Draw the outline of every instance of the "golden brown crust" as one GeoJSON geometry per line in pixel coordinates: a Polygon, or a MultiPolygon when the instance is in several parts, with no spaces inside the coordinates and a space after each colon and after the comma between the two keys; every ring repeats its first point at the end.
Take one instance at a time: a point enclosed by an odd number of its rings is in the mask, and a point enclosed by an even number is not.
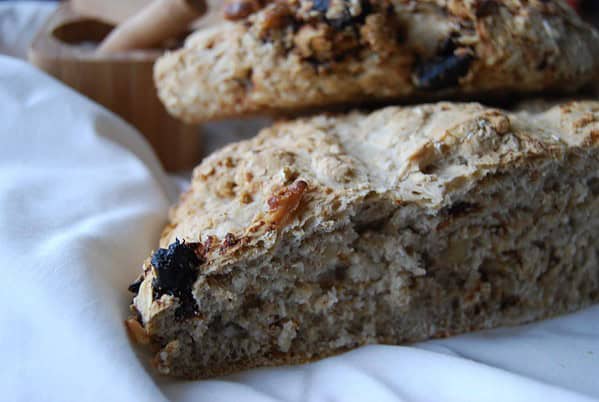
{"type": "MultiPolygon", "coordinates": [[[[346,115],[323,115],[275,124],[251,140],[231,145],[208,157],[194,172],[191,188],[172,211],[161,240],[162,257],[169,247],[201,250],[201,260],[191,267],[198,279],[188,279],[190,265],[181,263],[187,279],[173,292],[154,293],[158,271],[149,258],[134,303],[150,343],[163,349],[156,355],[156,364],[164,374],[196,378],[222,374],[248,367],[305,362],[363,344],[377,342],[400,343],[471,330],[526,322],[575,309],[599,297],[599,277],[593,259],[596,255],[599,224],[598,188],[599,101],[562,103],[546,110],[508,112],[471,103],[440,103],[409,107],[390,107],[371,113],[354,112],[346,115]],[[317,346],[305,353],[299,351],[309,336],[317,346]],[[398,315],[388,314],[386,322],[376,322],[387,308],[398,315]],[[463,321],[447,318],[449,309],[463,321]],[[564,287],[562,277],[575,278],[564,287]],[[433,314],[422,310],[423,306],[436,309],[433,314]],[[345,332],[339,330],[340,321],[346,323],[345,332]],[[382,332],[396,327],[394,335],[382,332]],[[182,317],[180,309],[192,313],[182,317]]],[[[160,258],[170,264],[175,258],[160,258]]]]}
{"type": "Polygon", "coordinates": [[[171,113],[187,121],[194,122],[260,113],[287,113],[319,107],[401,100],[410,101],[457,97],[472,99],[493,92],[528,94],[543,91],[571,92],[590,82],[597,74],[599,63],[599,34],[579,19],[571,8],[560,0],[505,1],[417,0],[374,1],[367,3],[356,1],[331,1],[327,10],[316,9],[312,1],[275,1],[242,20],[197,33],[189,39],[184,49],[166,55],[156,64],[155,75],[159,95],[171,113]],[[335,8],[332,3],[344,4],[335,8]]]}
{"type": "MultiPolygon", "coordinates": [[[[300,181],[306,182],[309,190],[302,193],[302,201],[308,209],[335,196],[349,196],[378,189],[395,192],[397,200],[425,202],[427,195],[412,195],[421,183],[413,181],[412,171],[429,167],[457,152],[465,160],[480,158],[480,154],[486,153],[485,165],[510,163],[532,153],[561,153],[569,146],[594,146],[597,142],[599,103],[594,101],[562,103],[546,111],[512,113],[471,103],[460,104],[444,102],[411,107],[389,107],[370,114],[355,112],[345,115],[323,115],[280,123],[264,130],[255,139],[231,145],[210,156],[194,170],[192,186],[171,212],[171,223],[165,230],[160,244],[165,247],[177,238],[193,242],[202,241],[210,234],[222,240],[227,233],[233,233],[238,239],[255,234],[246,230],[264,222],[270,209],[269,200],[300,181]],[[478,142],[469,132],[485,131],[498,140],[506,135],[517,139],[519,146],[512,148],[487,148],[498,144],[478,142]],[[232,188],[232,192],[222,192],[223,187],[232,188]]],[[[465,180],[483,174],[471,172],[464,176],[465,180]]],[[[425,181],[423,185],[430,186],[432,192],[433,184],[425,181]]]]}
{"type": "MultiPolygon", "coordinates": [[[[176,377],[188,380],[197,380],[223,376],[250,369],[260,367],[278,367],[283,366],[305,364],[317,361],[329,357],[341,354],[354,348],[341,349],[333,350],[313,356],[301,355],[280,354],[276,355],[238,362],[227,366],[208,368],[199,372],[196,370],[177,372],[176,377]]],[[[164,363],[155,358],[152,363],[156,369],[160,370],[160,366],[164,363]]],[[[392,345],[392,341],[388,343],[382,342],[380,343],[392,345]]],[[[362,345],[356,345],[355,347],[364,346],[362,345]]]]}

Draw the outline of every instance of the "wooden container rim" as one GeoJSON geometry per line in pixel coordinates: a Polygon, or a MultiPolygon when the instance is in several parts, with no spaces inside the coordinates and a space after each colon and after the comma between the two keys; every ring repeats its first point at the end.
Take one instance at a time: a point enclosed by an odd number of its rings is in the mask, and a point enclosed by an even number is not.
{"type": "Polygon", "coordinates": [[[59,39],[56,35],[56,31],[70,24],[80,24],[91,23],[111,27],[112,25],[108,23],[94,18],[84,17],[74,12],[68,3],[64,3],[59,6],[58,11],[51,16],[46,23],[35,36],[31,44],[29,51],[31,53],[33,49],[44,49],[44,53],[53,54],[55,59],[71,59],[75,58],[79,60],[92,63],[97,62],[121,62],[125,63],[136,62],[153,62],[168,50],[162,49],[151,49],[137,50],[107,54],[99,54],[95,52],[95,48],[85,47],[78,45],[73,45],[66,41],[59,39]]]}

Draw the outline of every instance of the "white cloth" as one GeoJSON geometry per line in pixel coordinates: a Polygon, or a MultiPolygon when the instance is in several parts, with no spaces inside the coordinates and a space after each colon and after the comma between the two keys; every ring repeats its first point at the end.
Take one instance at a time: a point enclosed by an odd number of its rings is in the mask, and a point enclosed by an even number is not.
{"type": "Polygon", "coordinates": [[[20,2],[0,2],[0,53],[21,58],[26,58],[28,46],[38,29],[56,7],[57,3],[28,1],[20,2]]]}
{"type": "Polygon", "coordinates": [[[381,401],[584,401],[585,396],[599,398],[599,306],[556,320],[515,328],[495,330],[421,344],[415,347],[372,346],[312,364],[297,367],[256,370],[219,380],[187,382],[153,378],[151,370],[144,369],[145,356],[137,357],[126,335],[123,320],[128,316],[126,286],[137,274],[141,262],[155,245],[169,204],[175,199],[171,182],[162,171],[147,144],[132,128],[97,106],[22,62],[0,57],[0,256],[4,286],[0,294],[0,343],[3,359],[0,381],[3,401],[50,401],[153,400],[266,401],[376,400],[381,401]]]}
{"type": "Polygon", "coordinates": [[[131,296],[125,289],[139,272],[141,262],[155,246],[169,206],[177,196],[172,182],[163,172],[146,142],[129,126],[105,110],[20,61],[0,56],[0,271],[3,285],[0,291],[0,401],[334,401],[527,401],[576,401],[599,400],[599,305],[562,318],[524,326],[488,331],[405,347],[371,346],[308,365],[255,370],[215,380],[188,382],[156,377],[146,363],[149,359],[129,342],[123,323],[131,296]]]}

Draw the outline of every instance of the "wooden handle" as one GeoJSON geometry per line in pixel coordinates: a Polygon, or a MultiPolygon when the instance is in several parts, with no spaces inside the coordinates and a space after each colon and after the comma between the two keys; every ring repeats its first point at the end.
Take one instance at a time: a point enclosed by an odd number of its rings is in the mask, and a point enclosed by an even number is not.
{"type": "Polygon", "coordinates": [[[152,2],[152,0],[92,0],[70,0],[70,5],[75,12],[83,16],[95,19],[115,25],[120,24],[135,14],[152,2]]]}
{"type": "Polygon", "coordinates": [[[126,51],[134,49],[145,49],[159,44],[166,39],[176,36],[186,31],[191,22],[203,15],[206,11],[206,5],[204,0],[155,0],[136,14],[114,29],[100,45],[97,51],[102,54],[126,51]]]}

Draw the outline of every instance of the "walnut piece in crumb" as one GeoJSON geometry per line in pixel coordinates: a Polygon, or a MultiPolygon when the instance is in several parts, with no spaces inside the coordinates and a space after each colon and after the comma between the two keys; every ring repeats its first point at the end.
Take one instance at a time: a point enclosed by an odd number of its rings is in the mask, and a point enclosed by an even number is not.
{"type": "Polygon", "coordinates": [[[149,344],[150,340],[148,335],[145,329],[137,319],[133,318],[130,318],[125,321],[125,323],[129,333],[132,338],[136,343],[141,345],[145,345],[149,344]]]}
{"type": "Polygon", "coordinates": [[[364,25],[362,25],[360,33],[363,41],[367,43],[372,50],[386,57],[398,49],[398,43],[401,38],[401,26],[398,20],[389,15],[379,14],[373,14],[366,17],[364,25]]]}
{"type": "Polygon", "coordinates": [[[271,196],[267,201],[269,209],[269,220],[271,224],[278,225],[282,224],[290,218],[297,209],[308,186],[306,182],[302,180],[297,180],[292,184],[284,188],[275,195],[271,196]]]}
{"type": "Polygon", "coordinates": [[[297,49],[304,58],[308,58],[313,57],[319,60],[330,59],[333,55],[333,48],[331,40],[331,30],[329,26],[323,23],[321,23],[315,26],[309,25],[302,26],[294,38],[294,43],[297,49]]]}
{"type": "Polygon", "coordinates": [[[261,12],[260,18],[256,18],[256,25],[258,28],[258,33],[259,37],[264,38],[268,37],[269,33],[273,30],[279,29],[285,27],[292,16],[292,11],[286,3],[274,3],[265,9],[263,15],[261,12]]]}

